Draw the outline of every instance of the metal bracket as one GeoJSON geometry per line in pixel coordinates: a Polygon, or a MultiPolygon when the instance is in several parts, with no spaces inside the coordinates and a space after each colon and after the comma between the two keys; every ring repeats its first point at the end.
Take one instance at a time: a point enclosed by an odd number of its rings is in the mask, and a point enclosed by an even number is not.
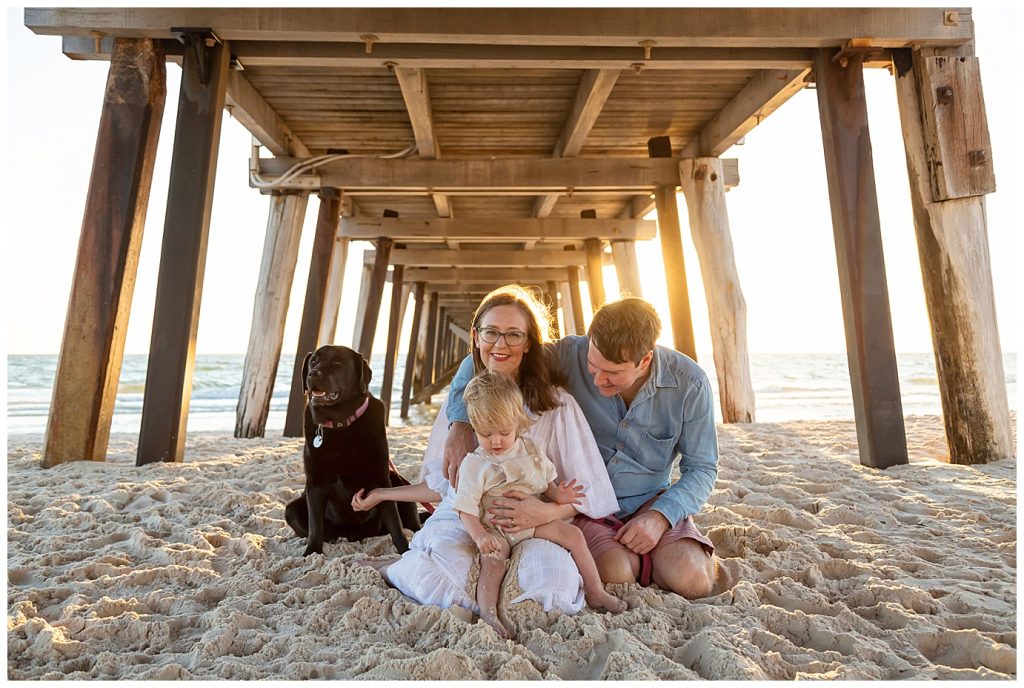
{"type": "Polygon", "coordinates": [[[832,56],[832,62],[838,62],[839,65],[844,68],[848,65],[850,58],[856,55],[862,56],[863,61],[869,60],[882,52],[884,48],[871,44],[871,38],[855,38],[846,41],[836,54],[832,56]]]}
{"type": "Polygon", "coordinates": [[[208,27],[173,27],[169,30],[177,37],[178,41],[194,51],[200,70],[200,81],[202,85],[209,85],[211,78],[211,51],[223,41],[208,27]]]}

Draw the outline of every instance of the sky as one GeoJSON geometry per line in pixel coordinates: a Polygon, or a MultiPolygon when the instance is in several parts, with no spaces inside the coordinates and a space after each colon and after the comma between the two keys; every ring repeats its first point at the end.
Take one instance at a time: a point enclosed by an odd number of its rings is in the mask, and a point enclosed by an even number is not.
{"type": "MultiPolygon", "coordinates": [[[[104,62],[75,62],[61,54],[59,37],[37,36],[24,27],[21,8],[6,11],[6,184],[6,349],[9,354],[55,354],[60,347],[108,65],[104,62]]],[[[844,352],[846,345],[815,90],[803,90],[722,156],[739,158],[741,183],[726,196],[738,275],[747,305],[748,344],[751,352],[844,352]]],[[[225,113],[218,163],[197,344],[197,353],[245,353],[270,201],[248,185],[247,168],[252,136],[225,113]]],[[[973,12],[998,190],[987,197],[988,227],[999,331],[1003,352],[1017,352],[1016,218],[1017,85],[1019,19],[1013,9],[976,6],[973,12]]],[[[932,346],[918,258],[894,81],[886,70],[867,70],[865,75],[878,200],[896,351],[932,352],[932,346]]],[[[126,353],[146,353],[149,349],[180,74],[180,67],[168,63],[166,103],[126,343],[126,353]]],[[[283,352],[295,350],[318,206],[314,196],[308,206],[287,319],[283,352]]],[[[698,354],[711,352],[710,331],[697,257],[686,224],[685,200],[679,195],[685,257],[698,354]]],[[[638,242],[638,257],[645,275],[645,295],[658,307],[667,326],[661,341],[671,344],[659,242],[638,242]]],[[[352,244],[336,343],[350,344],[364,243],[352,244]]],[[[389,296],[386,291],[374,350],[383,352],[389,296]]],[[[616,293],[614,270],[605,273],[609,293],[616,293]]]]}

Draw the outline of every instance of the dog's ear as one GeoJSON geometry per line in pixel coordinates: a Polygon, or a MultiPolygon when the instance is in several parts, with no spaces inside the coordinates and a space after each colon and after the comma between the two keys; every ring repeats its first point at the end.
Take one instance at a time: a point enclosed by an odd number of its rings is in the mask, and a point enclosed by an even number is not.
{"type": "Polygon", "coordinates": [[[368,388],[372,375],[372,371],[366,360],[362,356],[358,356],[361,363],[360,389],[362,394],[368,393],[368,388]]]}
{"type": "Polygon", "coordinates": [[[304,394],[308,392],[307,380],[309,368],[309,362],[314,352],[308,352],[304,358],[302,368],[302,388],[304,394]]]}

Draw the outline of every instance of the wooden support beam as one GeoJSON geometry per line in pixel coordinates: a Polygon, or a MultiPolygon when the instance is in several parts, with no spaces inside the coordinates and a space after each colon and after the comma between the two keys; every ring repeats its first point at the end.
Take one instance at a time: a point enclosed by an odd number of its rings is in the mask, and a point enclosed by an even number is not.
{"type": "Polygon", "coordinates": [[[410,401],[418,359],[417,354],[421,336],[421,321],[424,308],[425,292],[425,284],[420,282],[415,284],[414,293],[414,310],[403,380],[400,413],[402,419],[408,418],[410,401]]]}
{"type": "Polygon", "coordinates": [[[638,219],[607,219],[547,218],[541,219],[498,217],[468,217],[456,219],[414,218],[347,217],[342,219],[340,233],[353,240],[365,240],[385,236],[400,241],[433,241],[450,240],[458,242],[504,242],[511,241],[574,242],[590,238],[632,240],[650,240],[656,236],[657,226],[654,221],[638,219]]]}
{"type": "Polygon", "coordinates": [[[606,294],[603,276],[603,241],[596,239],[587,239],[585,245],[585,249],[587,257],[587,283],[593,312],[597,311],[606,301],[606,294]]]}
{"type": "Polygon", "coordinates": [[[416,390],[416,394],[424,387],[434,382],[436,369],[435,364],[435,356],[438,325],[439,301],[436,292],[429,292],[429,306],[427,313],[426,345],[424,352],[424,365],[420,388],[416,390]]]}
{"type": "Polygon", "coordinates": [[[182,71],[152,331],[136,465],[160,461],[179,462],[183,460],[185,435],[195,360],[195,345],[200,309],[208,234],[230,49],[225,43],[205,48],[201,34],[189,34],[190,45],[200,46],[186,51],[182,71]]]}
{"type": "Polygon", "coordinates": [[[862,69],[858,56],[852,55],[845,68],[832,61],[833,50],[820,50],[815,59],[816,83],[837,257],[860,458],[863,465],[879,468],[908,463],[908,459],[883,255],[862,69]]]}
{"type": "MultiPolygon", "coordinates": [[[[581,252],[549,249],[509,251],[426,249],[393,249],[389,258],[390,264],[395,265],[426,267],[521,267],[525,268],[538,267],[562,267],[585,264],[586,258],[581,252]]],[[[364,263],[374,263],[376,254],[372,251],[366,251],[364,255],[364,263]]]]}
{"type": "Polygon", "coordinates": [[[342,301],[344,278],[347,262],[350,240],[340,229],[335,237],[331,255],[331,260],[329,268],[327,292],[325,297],[324,316],[318,339],[318,345],[334,344],[335,342],[339,311],[342,301]]]}
{"type": "MultiPolygon", "coordinates": [[[[496,195],[536,195],[550,193],[651,193],[657,186],[678,183],[678,159],[629,159],[628,164],[619,159],[590,157],[553,159],[523,158],[433,160],[412,159],[350,158],[317,166],[315,173],[299,176],[277,188],[335,187],[352,196],[375,195],[387,196],[443,194],[496,195]]],[[[266,180],[276,180],[302,159],[296,158],[259,158],[259,175],[266,180]]]]}
{"type": "MultiPolygon", "coordinates": [[[[441,157],[434,124],[428,84],[425,71],[421,68],[407,67],[395,67],[394,72],[402,93],[410,120],[419,155],[422,159],[435,159],[441,157]]],[[[451,217],[451,206],[447,197],[443,194],[431,194],[439,217],[451,217]]]]}
{"type": "Polygon", "coordinates": [[[961,45],[973,39],[973,26],[969,8],[958,8],[958,22],[945,22],[943,12],[930,8],[874,8],[868,13],[862,8],[645,8],[642,12],[634,8],[374,8],[169,8],[159,9],[53,8],[25,9],[25,25],[38,34],[89,36],[90,29],[113,35],[173,38],[171,26],[215,26],[218,35],[225,40],[300,41],[365,44],[364,35],[379,36],[372,53],[379,57],[388,44],[454,44],[533,46],[627,46],[633,48],[636,62],[644,55],[637,45],[638,35],[655,41],[651,62],[663,48],[700,46],[711,47],[773,47],[783,44],[812,47],[838,45],[849,36],[868,36],[880,47],[905,47],[915,43],[961,45]]]}
{"type": "Polygon", "coordinates": [[[166,94],[165,55],[147,39],[118,39],[114,47],[101,112],[73,279],[44,442],[43,468],[74,460],[105,461],[114,408],[166,94]]]}
{"type": "Polygon", "coordinates": [[[384,406],[385,426],[389,420],[391,403],[393,394],[394,378],[398,352],[398,343],[401,337],[402,321],[402,314],[404,310],[404,304],[407,299],[407,292],[403,280],[404,266],[396,265],[393,269],[393,274],[388,335],[384,365],[381,383],[380,399],[384,406]]]}
{"type": "Polygon", "coordinates": [[[259,140],[261,144],[276,156],[310,157],[311,153],[298,136],[294,133],[277,112],[239,71],[229,71],[227,78],[227,87],[225,105],[231,115],[259,140]]]}
{"type": "Polygon", "coordinates": [[[681,158],[704,157],[718,157],[805,86],[805,78],[810,71],[809,67],[800,69],[780,70],[769,69],[758,72],[748,83],[700,132],[683,150],[681,158]]]}
{"type": "MultiPolygon", "coordinates": [[[[945,201],[935,200],[930,156],[932,152],[925,111],[930,95],[923,92],[931,85],[925,77],[927,57],[917,52],[898,56],[896,86],[906,153],[915,228],[936,363],[950,461],[955,464],[975,464],[1015,456],[993,287],[984,195],[945,201]]],[[[953,96],[983,110],[979,82],[969,82],[953,96]]],[[[952,186],[971,181],[969,174],[962,179],[951,178],[952,186]]],[[[971,134],[965,131],[957,141],[962,145],[971,134]]]]}
{"type": "Polygon", "coordinates": [[[586,333],[580,285],[580,269],[575,267],[567,267],[569,294],[575,332],[581,335],[586,333]]]}
{"type": "Polygon", "coordinates": [[[547,283],[544,295],[544,301],[548,309],[550,317],[550,338],[557,339],[561,336],[560,332],[558,315],[559,305],[558,299],[559,289],[559,282],[552,280],[547,283]]]}
{"type": "Polygon", "coordinates": [[[451,321],[449,328],[456,339],[459,341],[467,343],[470,341],[470,334],[468,330],[451,321]]]}
{"type": "Polygon", "coordinates": [[[251,438],[264,436],[277,371],[281,355],[286,320],[308,198],[306,193],[286,193],[270,197],[270,206],[260,270],[254,302],[251,328],[236,411],[235,437],[251,438]]]}
{"type": "Polygon", "coordinates": [[[411,399],[411,404],[429,403],[432,396],[439,393],[450,383],[461,364],[461,359],[459,359],[436,377],[436,379],[417,392],[411,399]]]}
{"type": "Polygon", "coordinates": [[[709,157],[685,161],[681,164],[680,177],[688,211],[690,228],[700,264],[711,327],[714,364],[718,382],[718,394],[724,423],[755,422],[755,401],[750,373],[746,327],[746,306],[736,268],[725,198],[720,159],[709,157]]]}
{"type": "MultiPolygon", "coordinates": [[[[619,219],[644,218],[655,208],[654,193],[635,197],[624,205],[618,216],[619,219]]],[[[722,163],[722,169],[724,180],[724,186],[727,191],[739,185],[740,181],[738,158],[723,158],[722,163]]]]}
{"type": "Polygon", "coordinates": [[[359,294],[356,307],[351,348],[358,350],[358,346],[366,316],[366,307],[369,300],[369,296],[373,277],[373,265],[364,264],[361,276],[359,294]]]}
{"type": "Polygon", "coordinates": [[[470,267],[442,268],[438,267],[426,268],[407,266],[406,278],[411,281],[424,281],[436,286],[443,284],[460,284],[474,282],[487,282],[496,287],[506,283],[516,283],[523,281],[528,284],[561,279],[564,274],[565,267],[515,268],[501,268],[470,267]]]}
{"type": "MultiPolygon", "coordinates": [[[[661,186],[655,192],[655,201],[658,215],[659,233],[665,270],[671,324],[675,349],[697,361],[684,258],[676,193],[678,178],[674,184],[661,186]]],[[[653,157],[671,157],[671,148],[668,136],[653,138],[648,142],[649,154],[653,157]]]]}
{"type": "MultiPolygon", "coordinates": [[[[386,282],[390,257],[394,241],[388,238],[381,238],[375,242],[376,250],[372,252],[374,256],[373,266],[370,285],[367,296],[367,303],[359,337],[354,348],[369,362],[371,358],[373,343],[382,300],[383,289],[386,282]]],[[[371,252],[367,250],[364,255],[371,252]]]]}
{"type": "MultiPolygon", "coordinates": [[[[553,152],[552,158],[570,158],[578,155],[612,91],[620,73],[621,69],[589,69],[583,72],[573,105],[553,152]]],[[[535,218],[545,218],[550,214],[558,200],[559,194],[549,194],[536,198],[533,214],[535,218]]]]}
{"type": "Polygon", "coordinates": [[[320,204],[310,261],[305,298],[293,367],[289,398],[283,436],[288,437],[301,437],[303,433],[303,418],[306,402],[302,372],[305,356],[316,350],[324,314],[332,249],[337,231],[340,201],[338,191],[324,188],[320,195],[320,204]]]}
{"type": "Polygon", "coordinates": [[[610,245],[619,285],[620,295],[629,295],[639,297],[643,297],[642,281],[636,252],[635,241],[611,241],[610,245]]]}

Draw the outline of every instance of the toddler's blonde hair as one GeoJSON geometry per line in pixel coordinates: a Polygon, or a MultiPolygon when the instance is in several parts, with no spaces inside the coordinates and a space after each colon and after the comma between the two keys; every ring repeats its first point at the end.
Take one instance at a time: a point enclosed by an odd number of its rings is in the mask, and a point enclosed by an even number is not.
{"type": "Polygon", "coordinates": [[[516,434],[520,434],[530,426],[530,422],[524,411],[524,402],[521,390],[513,378],[501,372],[485,370],[471,380],[465,389],[463,398],[466,405],[471,424],[476,432],[514,427],[516,434]]]}

